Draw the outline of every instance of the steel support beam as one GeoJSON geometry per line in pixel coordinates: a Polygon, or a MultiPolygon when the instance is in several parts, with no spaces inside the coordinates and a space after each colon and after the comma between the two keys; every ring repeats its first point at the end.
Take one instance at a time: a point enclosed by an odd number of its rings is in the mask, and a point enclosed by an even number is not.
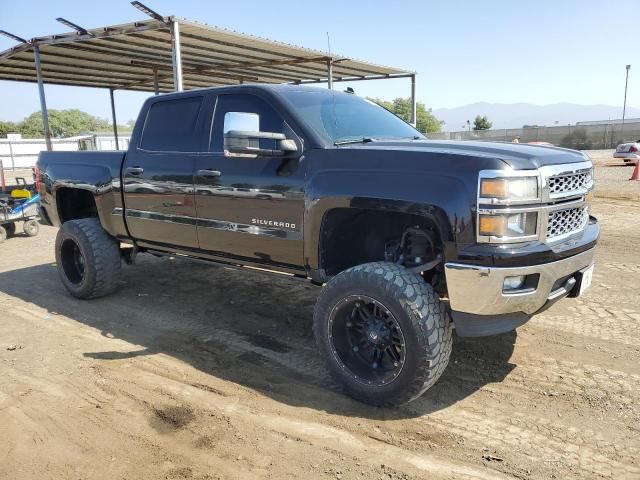
{"type": "MultiPolygon", "coordinates": [[[[398,78],[408,78],[414,76],[414,74],[390,74],[388,75],[380,75],[362,76],[354,77],[348,76],[338,77],[334,77],[332,81],[334,82],[350,82],[357,81],[378,80],[382,80],[398,78]]],[[[312,80],[300,80],[292,81],[292,83],[301,84],[327,83],[328,79],[324,78],[320,78],[312,80]]]]}
{"type": "Polygon", "coordinates": [[[110,87],[109,91],[110,95],[110,100],[112,117],[113,129],[115,141],[116,150],[119,150],[119,142],[117,124],[115,105],[114,96],[114,89],[110,87]]]}
{"type": "Polygon", "coordinates": [[[333,89],[333,62],[331,58],[327,59],[328,80],[328,87],[329,89],[333,89]]]}
{"type": "Polygon", "coordinates": [[[51,134],[48,119],[48,112],[46,102],[42,72],[40,55],[40,51],[38,45],[34,45],[34,57],[36,72],[38,87],[41,110],[46,146],[48,151],[52,151],[51,134]]]}
{"type": "MultiPolygon", "coordinates": [[[[54,35],[42,37],[35,37],[30,41],[35,45],[52,45],[90,41],[96,39],[111,37],[133,33],[166,28],[164,23],[154,20],[150,20],[143,22],[137,22],[119,28],[113,27],[105,27],[101,29],[94,29],[87,31],[87,34],[81,34],[77,32],[60,35],[54,35]]],[[[8,51],[4,51],[1,55],[8,51]]]]}
{"type": "MultiPolygon", "coordinates": [[[[214,69],[204,67],[190,68],[182,68],[183,74],[191,74],[225,79],[242,80],[253,81],[257,82],[259,78],[255,76],[249,76],[238,73],[237,74],[231,73],[220,73],[214,69]]],[[[152,63],[134,60],[131,60],[131,65],[136,66],[146,67],[158,70],[171,70],[172,66],[159,63],[152,63]]]]}
{"type": "Polygon", "coordinates": [[[417,125],[417,114],[416,91],[416,75],[412,73],[411,78],[411,123],[415,128],[417,125]]]}
{"type": "Polygon", "coordinates": [[[173,65],[174,85],[175,91],[183,91],[182,57],[181,53],[180,30],[178,21],[173,20],[171,23],[172,55],[173,65]]]}

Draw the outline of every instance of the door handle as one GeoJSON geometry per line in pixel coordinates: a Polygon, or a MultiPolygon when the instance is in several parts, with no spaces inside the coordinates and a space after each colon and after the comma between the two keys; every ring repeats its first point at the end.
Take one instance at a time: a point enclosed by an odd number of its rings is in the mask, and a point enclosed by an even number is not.
{"type": "Polygon", "coordinates": [[[144,172],[144,168],[140,167],[130,167],[126,168],[126,173],[135,176],[140,175],[144,172]]]}
{"type": "Polygon", "coordinates": [[[202,169],[197,171],[197,175],[199,176],[210,177],[219,177],[221,176],[221,172],[217,170],[206,169],[202,169]]]}

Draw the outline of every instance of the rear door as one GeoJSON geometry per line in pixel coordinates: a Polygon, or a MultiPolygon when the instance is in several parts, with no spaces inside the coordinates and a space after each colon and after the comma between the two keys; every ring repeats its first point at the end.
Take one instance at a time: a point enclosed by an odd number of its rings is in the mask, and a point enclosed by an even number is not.
{"type": "MultiPolygon", "coordinates": [[[[303,264],[302,224],[304,209],[304,170],[300,154],[290,157],[243,155],[226,152],[224,133],[230,130],[254,131],[282,133],[297,143],[298,152],[302,152],[302,142],[276,109],[264,99],[253,94],[244,93],[240,94],[221,94],[217,98],[211,132],[210,153],[198,157],[195,184],[198,219],[198,233],[200,248],[214,254],[245,260],[251,263],[258,263],[298,267],[303,264]]],[[[275,148],[266,141],[260,148],[275,148]]]]}
{"type": "Polygon", "coordinates": [[[194,248],[198,247],[193,181],[197,155],[207,149],[209,120],[206,113],[206,96],[191,94],[157,100],[150,104],[137,145],[131,147],[126,155],[123,171],[123,184],[126,220],[130,233],[135,239],[157,244],[194,248]]]}

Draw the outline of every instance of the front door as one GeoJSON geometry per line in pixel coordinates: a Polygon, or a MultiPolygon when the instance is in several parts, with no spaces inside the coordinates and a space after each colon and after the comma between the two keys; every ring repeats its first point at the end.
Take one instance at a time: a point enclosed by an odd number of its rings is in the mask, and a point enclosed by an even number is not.
{"type": "Polygon", "coordinates": [[[193,178],[198,153],[206,150],[208,137],[205,116],[205,95],[190,95],[174,99],[159,99],[149,105],[143,129],[137,145],[130,148],[126,156],[123,171],[125,207],[126,220],[130,233],[135,239],[168,246],[198,248],[193,178]]]}
{"type": "MultiPolygon", "coordinates": [[[[257,263],[300,267],[303,263],[302,225],[304,206],[304,174],[299,155],[294,158],[235,154],[226,152],[224,134],[231,130],[283,133],[289,138],[295,139],[300,152],[303,144],[276,110],[265,99],[249,94],[224,94],[217,97],[211,135],[210,154],[198,157],[195,180],[195,199],[198,218],[198,236],[200,248],[214,254],[257,263]]],[[[275,148],[266,145],[261,148],[275,148]]]]}

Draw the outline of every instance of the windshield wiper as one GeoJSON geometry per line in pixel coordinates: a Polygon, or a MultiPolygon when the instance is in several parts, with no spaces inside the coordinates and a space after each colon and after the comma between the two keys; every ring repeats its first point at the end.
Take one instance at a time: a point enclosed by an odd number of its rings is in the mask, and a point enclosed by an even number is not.
{"type": "Polygon", "coordinates": [[[370,137],[363,137],[359,138],[353,139],[338,140],[334,142],[334,145],[343,145],[350,144],[365,143],[369,143],[374,141],[374,139],[370,137]]]}

